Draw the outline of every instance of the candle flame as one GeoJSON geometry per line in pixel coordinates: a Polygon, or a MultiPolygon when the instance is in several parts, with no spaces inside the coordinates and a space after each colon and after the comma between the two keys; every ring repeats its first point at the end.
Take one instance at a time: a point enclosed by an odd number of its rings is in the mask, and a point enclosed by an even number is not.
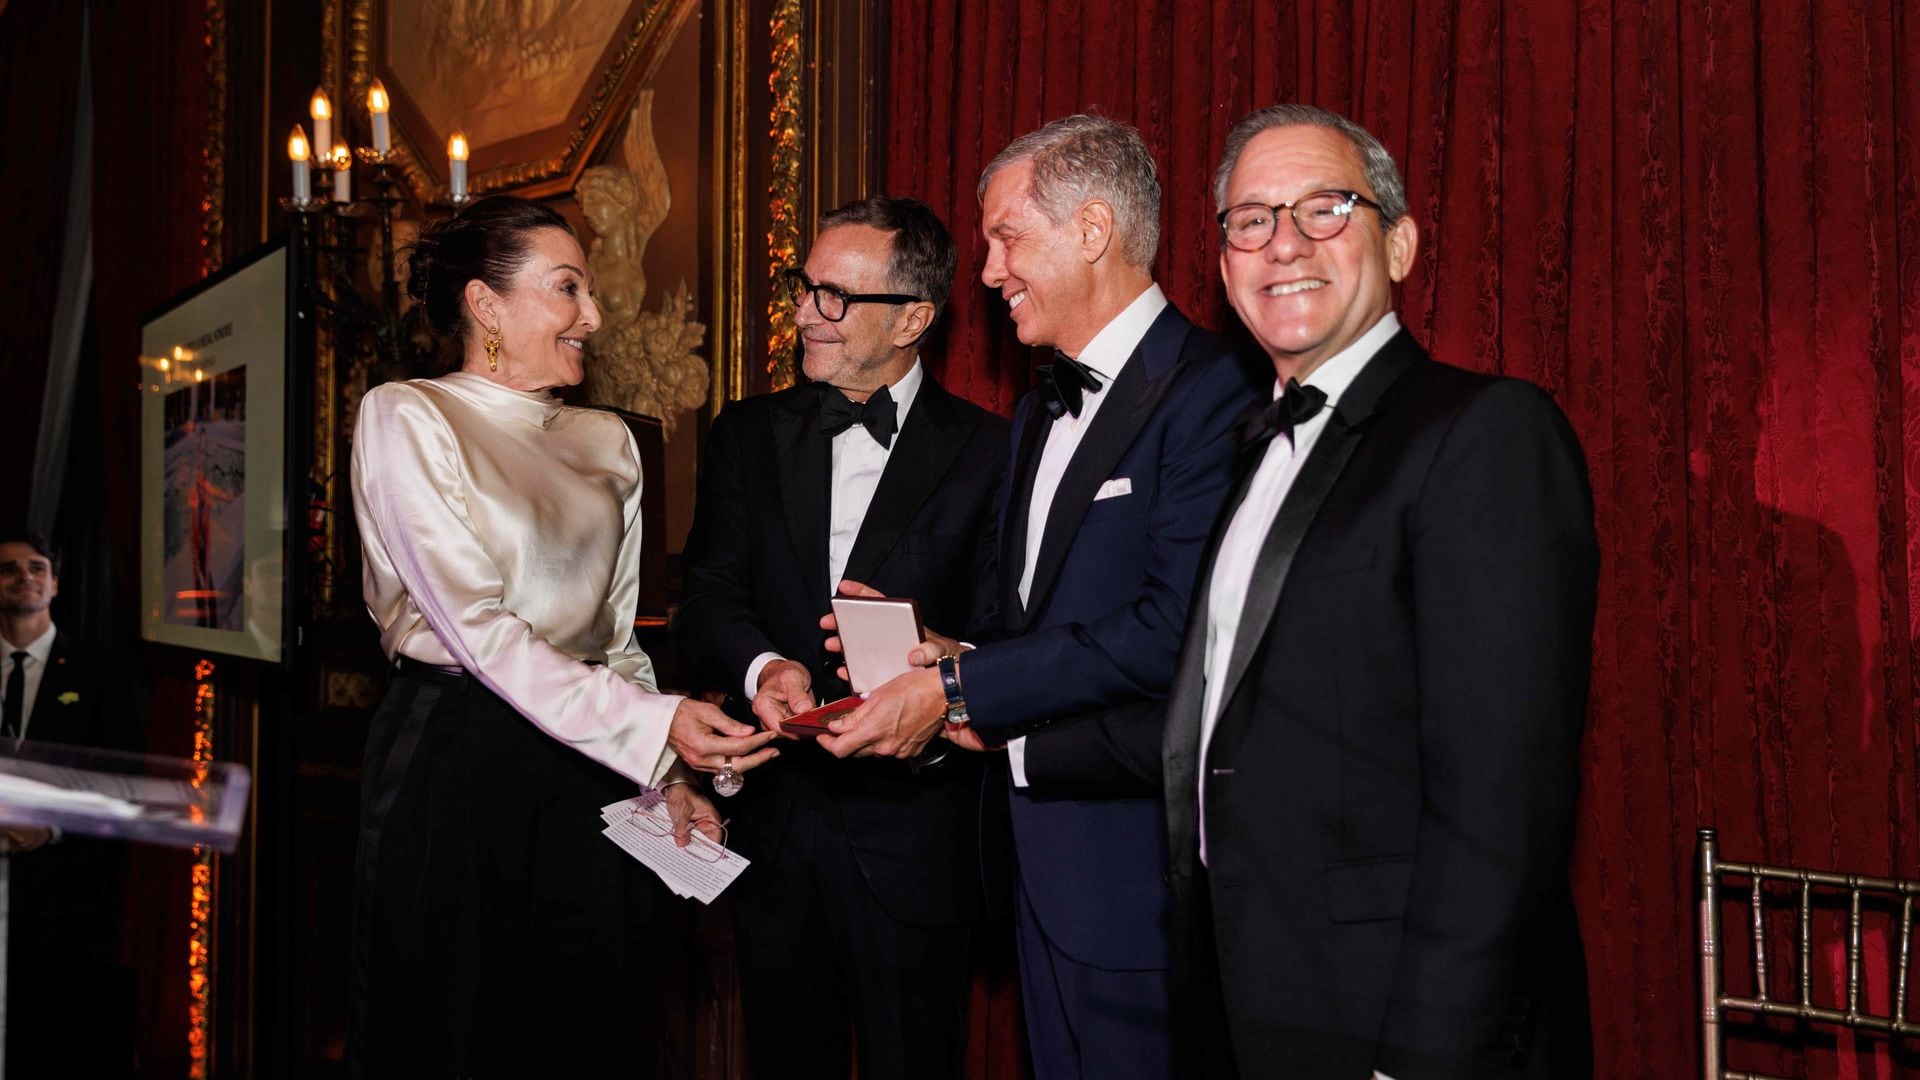
{"type": "Polygon", "coordinates": [[[377,114],[386,113],[390,108],[390,100],[383,84],[380,80],[376,79],[371,82],[368,92],[368,101],[370,112],[377,114]]]}
{"type": "Polygon", "coordinates": [[[296,124],[292,130],[288,143],[288,156],[291,161],[307,161],[310,155],[309,145],[303,126],[296,124]]]}
{"type": "Polygon", "coordinates": [[[335,143],[331,156],[334,170],[343,170],[351,167],[351,152],[345,143],[335,143]]]}
{"type": "Polygon", "coordinates": [[[332,119],[331,102],[324,88],[317,88],[313,95],[310,104],[310,112],[313,119],[318,120],[332,119]]]}
{"type": "Polygon", "coordinates": [[[469,160],[469,147],[467,139],[463,132],[456,130],[451,136],[448,143],[448,155],[452,160],[461,161],[469,160]]]}

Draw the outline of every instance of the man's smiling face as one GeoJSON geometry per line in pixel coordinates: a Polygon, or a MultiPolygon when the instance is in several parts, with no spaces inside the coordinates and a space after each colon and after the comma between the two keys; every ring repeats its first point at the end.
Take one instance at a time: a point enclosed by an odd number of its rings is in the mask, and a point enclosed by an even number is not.
{"type": "Polygon", "coordinates": [[[1084,299],[1093,291],[1092,266],[1081,254],[1081,237],[1071,218],[1056,224],[1031,196],[1032,162],[1020,160],[1001,169],[991,177],[981,204],[982,231],[989,249],[980,279],[1006,301],[1020,341],[1028,345],[1057,345],[1075,338],[1073,327],[1084,315],[1084,299]]]}
{"type": "MultiPolygon", "coordinates": [[[[1374,210],[1356,206],[1353,219],[1334,237],[1319,242],[1306,239],[1283,209],[1271,240],[1256,252],[1222,246],[1221,268],[1229,302],[1272,359],[1289,364],[1301,376],[1353,343],[1392,309],[1392,284],[1403,279],[1411,266],[1418,233],[1408,217],[1384,229],[1374,210]]],[[[1246,145],[1227,184],[1226,206],[1249,204],[1282,205],[1319,191],[1354,191],[1371,200],[1377,197],[1365,180],[1361,155],[1343,134],[1330,128],[1301,124],[1264,130],[1246,145]]]]}
{"type": "Polygon", "coordinates": [[[24,616],[46,610],[58,592],[58,579],[53,573],[50,560],[27,543],[11,542],[0,545],[0,611],[12,616],[24,616]]]}

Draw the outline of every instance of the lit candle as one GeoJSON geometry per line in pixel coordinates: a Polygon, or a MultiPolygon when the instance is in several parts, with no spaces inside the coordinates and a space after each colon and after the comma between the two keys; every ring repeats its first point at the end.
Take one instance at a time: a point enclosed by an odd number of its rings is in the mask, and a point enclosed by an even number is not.
{"type": "Polygon", "coordinates": [[[309,145],[302,127],[296,124],[291,133],[288,144],[288,154],[292,169],[293,198],[296,203],[304,204],[311,200],[311,188],[309,160],[309,145]]]}
{"type": "Polygon", "coordinates": [[[351,154],[345,143],[335,143],[332,152],[332,191],[334,202],[346,203],[351,201],[351,154]]]}
{"type": "Polygon", "coordinates": [[[324,88],[317,88],[311,98],[310,111],[314,126],[314,137],[312,145],[324,154],[333,143],[331,128],[332,113],[330,100],[324,88]]]}
{"type": "Polygon", "coordinates": [[[391,151],[389,124],[390,101],[381,80],[376,79],[371,82],[368,93],[368,102],[371,115],[373,148],[377,154],[384,156],[391,151]]]}
{"type": "Polygon", "coordinates": [[[458,200],[464,198],[467,192],[469,146],[463,132],[456,130],[449,139],[448,152],[450,163],[450,192],[453,199],[458,200]]]}

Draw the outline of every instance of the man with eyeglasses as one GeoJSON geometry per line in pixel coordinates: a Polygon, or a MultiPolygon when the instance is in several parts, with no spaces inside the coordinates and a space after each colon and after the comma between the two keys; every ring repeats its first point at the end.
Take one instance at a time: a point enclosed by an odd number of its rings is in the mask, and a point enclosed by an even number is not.
{"type": "Polygon", "coordinates": [[[1592,1069],[1583,955],[1568,879],[1595,606],[1597,551],[1586,465],[1574,433],[1551,397],[1527,382],[1472,373],[1431,360],[1393,315],[1393,288],[1412,268],[1419,240],[1393,160],[1372,134],[1328,111],[1289,104],[1254,112],[1230,132],[1215,179],[1223,277],[1231,304],[1272,361],[1271,403],[1248,417],[1240,478],[1210,543],[1166,720],[1164,769],[1187,1052],[1191,1077],[1305,1076],[1333,1080],[1591,1076],[1592,1069]]]}
{"type": "MultiPolygon", "coordinates": [[[[1007,422],[946,392],[923,368],[918,349],[946,303],[958,260],[952,236],[925,203],[875,196],[825,214],[804,265],[783,275],[801,345],[805,385],[731,404],[715,421],[701,459],[694,521],[684,554],[684,598],[673,623],[680,647],[705,679],[750,704],[758,723],[777,732],[783,719],[849,693],[820,623],[843,578],[916,599],[927,623],[968,632],[993,602],[997,496],[1007,457],[1007,422]]],[[[841,761],[798,737],[729,800],[733,845],[754,862],[732,889],[749,1053],[759,1077],[844,1079],[856,1040],[861,1078],[951,1077],[959,1074],[970,926],[984,913],[977,859],[980,760],[962,753],[937,762],[841,761]]]]}
{"type": "Polygon", "coordinates": [[[1231,478],[1233,423],[1257,395],[1252,367],[1221,340],[1188,322],[1152,279],[1162,196],[1154,162],[1138,132],[1110,118],[1081,115],[1059,119],[1014,141],[986,168],[978,187],[987,253],[980,280],[999,293],[1022,343],[1052,347],[1055,355],[1015,410],[1015,451],[1004,508],[998,621],[977,650],[946,643],[937,663],[880,687],[827,744],[834,752],[910,755],[943,730],[956,745],[1000,748],[1012,791],[990,793],[988,808],[1009,812],[1016,853],[1015,919],[1028,1039],[1038,1080],[1172,1077],[1169,924],[1157,737],[1203,542],[1231,478]],[[1103,766],[1110,733],[1139,727],[1155,734],[1149,754],[1103,766]]]}

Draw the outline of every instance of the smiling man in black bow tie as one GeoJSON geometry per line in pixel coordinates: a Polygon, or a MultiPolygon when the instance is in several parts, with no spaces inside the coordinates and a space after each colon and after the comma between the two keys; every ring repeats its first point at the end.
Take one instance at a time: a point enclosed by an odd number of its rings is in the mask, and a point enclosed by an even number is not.
{"type": "Polygon", "coordinates": [[[1271,359],[1273,405],[1250,415],[1240,476],[1208,551],[1166,720],[1164,775],[1176,907],[1189,1076],[1420,1080],[1571,1079],[1592,1074],[1583,964],[1568,879],[1598,563],[1585,464],[1573,431],[1550,397],[1533,385],[1433,362],[1393,315],[1392,289],[1412,268],[1419,239],[1393,159],[1367,131],[1323,109],[1288,105],[1255,112],[1230,132],[1216,179],[1223,275],[1231,304],[1271,359]]]}
{"type": "MultiPolygon", "coordinates": [[[[847,693],[819,623],[843,577],[917,600],[928,623],[970,632],[993,603],[997,495],[1006,462],[1006,421],[947,393],[920,365],[919,346],[947,299],[958,259],[950,234],[927,206],[912,199],[876,197],[825,214],[805,265],[785,274],[809,384],[731,404],[714,423],[701,462],[694,524],[685,551],[685,590],[673,627],[683,651],[711,683],[745,701],[764,728],[847,693]]],[[[760,1077],[847,1077],[852,1030],[857,1029],[860,1077],[911,1078],[958,1076],[970,928],[985,907],[977,868],[979,759],[958,753],[936,766],[913,769],[905,762],[840,761],[805,739],[787,744],[777,768],[758,769],[730,803],[734,845],[754,862],[733,890],[749,1050],[760,1077]]]]}
{"type": "Polygon", "coordinates": [[[1016,408],[1014,460],[1003,517],[997,639],[883,686],[825,742],[835,753],[916,754],[952,718],[947,737],[960,745],[1005,747],[1012,795],[988,795],[1010,809],[1017,856],[1016,918],[1028,1036],[1039,1080],[1072,1077],[1148,1078],[1172,1076],[1163,810],[1154,783],[1120,772],[1113,784],[1087,775],[1077,734],[1097,732],[1119,711],[1144,712],[1157,733],[1201,549],[1230,479],[1233,424],[1258,392],[1242,359],[1171,306],[1151,276],[1160,223],[1160,190],[1152,158],[1135,130],[1107,118],[1073,115],[1012,142],[987,168],[978,187],[988,256],[980,278],[1003,298],[1022,342],[1056,349],[1037,386],[1016,408]]]}

